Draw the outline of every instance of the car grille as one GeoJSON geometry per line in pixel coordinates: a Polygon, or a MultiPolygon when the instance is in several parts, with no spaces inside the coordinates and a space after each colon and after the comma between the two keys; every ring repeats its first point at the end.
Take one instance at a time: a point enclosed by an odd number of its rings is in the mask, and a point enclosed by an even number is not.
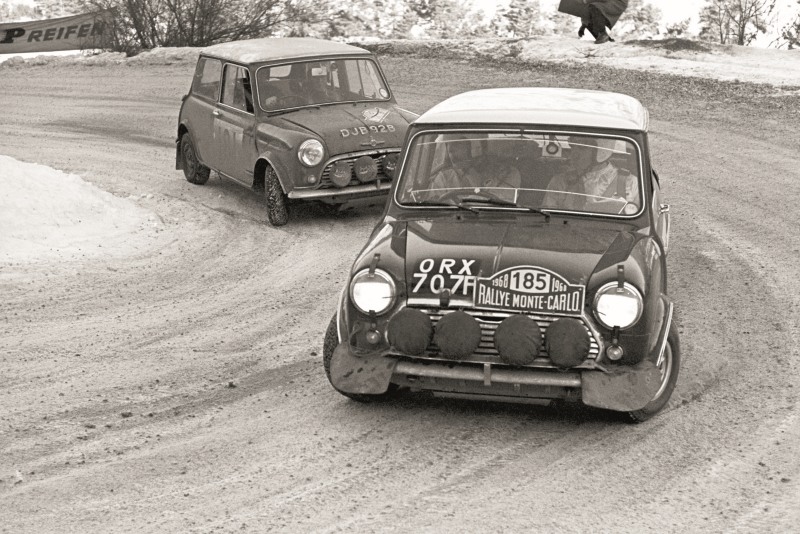
{"type": "MultiPolygon", "coordinates": [[[[351,179],[349,183],[346,187],[358,185],[362,183],[357,178],[353,170],[354,161],[365,154],[362,153],[352,157],[340,158],[326,166],[321,176],[319,188],[323,189],[330,188],[340,189],[330,180],[330,174],[334,163],[341,161],[345,162],[349,165],[351,174],[351,179]]],[[[368,154],[375,162],[377,166],[377,177],[371,182],[391,182],[391,177],[385,174],[383,165],[385,152],[377,154],[368,154]]]]}
{"type": "MultiPolygon", "coordinates": [[[[494,334],[501,321],[513,314],[508,313],[465,309],[463,311],[477,320],[481,328],[481,340],[479,346],[471,356],[462,360],[469,362],[499,364],[504,364],[499,355],[494,345],[494,334]]],[[[527,315],[537,322],[543,334],[542,345],[539,355],[532,365],[552,367],[552,364],[546,351],[546,342],[547,330],[551,323],[560,318],[556,316],[536,315],[527,315]]],[[[590,347],[588,359],[596,360],[599,353],[599,345],[594,335],[583,319],[579,319],[590,336],[590,347]]],[[[417,308],[429,316],[434,326],[444,315],[441,309],[431,308],[417,308]]],[[[446,359],[440,355],[440,349],[432,341],[425,353],[419,357],[433,359],[446,359]]]]}

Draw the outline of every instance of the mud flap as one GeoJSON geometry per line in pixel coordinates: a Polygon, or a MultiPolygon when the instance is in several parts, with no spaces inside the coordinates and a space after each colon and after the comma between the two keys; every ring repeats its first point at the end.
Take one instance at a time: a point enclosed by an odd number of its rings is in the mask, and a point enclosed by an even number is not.
{"type": "Polygon", "coordinates": [[[653,362],[645,360],[635,366],[615,369],[608,373],[597,371],[582,372],[582,402],[587,405],[615,411],[632,411],[644,408],[655,396],[661,384],[661,377],[659,371],[653,362]]]}
{"type": "Polygon", "coordinates": [[[372,394],[377,395],[385,393],[388,389],[396,364],[396,360],[388,357],[379,355],[364,357],[357,356],[352,353],[349,343],[343,341],[335,349],[330,361],[330,376],[331,382],[336,389],[350,394],[372,394]]]}
{"type": "Polygon", "coordinates": [[[181,156],[181,152],[180,148],[181,138],[179,137],[176,141],[176,158],[175,169],[178,170],[182,170],[183,168],[183,162],[181,156]]]}

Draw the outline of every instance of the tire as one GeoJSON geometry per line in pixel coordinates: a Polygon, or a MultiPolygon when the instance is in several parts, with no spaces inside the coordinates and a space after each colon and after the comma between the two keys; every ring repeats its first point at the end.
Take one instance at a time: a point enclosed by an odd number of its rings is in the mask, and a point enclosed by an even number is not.
{"type": "Polygon", "coordinates": [[[663,362],[659,368],[662,374],[662,379],[661,386],[652,400],[642,409],[630,412],[627,412],[630,422],[635,423],[643,422],[651,418],[663,409],[666,405],[675,387],[679,373],[680,367],[680,348],[678,332],[676,324],[674,320],[671,325],[665,349],[663,362]]]}
{"type": "Polygon", "coordinates": [[[187,181],[193,184],[202,185],[208,181],[210,174],[210,169],[201,163],[197,158],[196,151],[191,138],[187,132],[182,135],[180,145],[183,171],[187,181]]]}
{"type": "Polygon", "coordinates": [[[331,320],[327,329],[325,336],[323,348],[323,363],[326,375],[333,388],[342,395],[359,402],[366,403],[384,401],[392,397],[397,389],[396,384],[390,384],[386,393],[376,395],[368,394],[354,394],[342,391],[336,388],[331,381],[330,370],[330,365],[333,353],[339,342],[336,315],[334,315],[331,320]]]}
{"type": "Polygon", "coordinates": [[[264,185],[266,203],[268,220],[271,225],[277,227],[286,225],[288,221],[288,214],[286,198],[282,190],[276,172],[270,167],[266,167],[264,185]]]}

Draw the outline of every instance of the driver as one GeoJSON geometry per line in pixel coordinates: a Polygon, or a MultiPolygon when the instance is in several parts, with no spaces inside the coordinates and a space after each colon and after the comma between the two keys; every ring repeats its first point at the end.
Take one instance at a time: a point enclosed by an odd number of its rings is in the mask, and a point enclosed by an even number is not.
{"type": "Polygon", "coordinates": [[[573,152],[570,169],[566,172],[555,176],[550,182],[543,203],[544,207],[572,210],[582,210],[609,213],[635,213],[638,209],[639,189],[637,177],[609,161],[613,153],[626,154],[626,144],[623,140],[602,138],[571,144],[573,152]]]}
{"type": "Polygon", "coordinates": [[[279,102],[283,97],[282,93],[275,83],[266,82],[260,86],[263,96],[264,109],[271,110],[277,109],[279,102]]]}
{"type": "Polygon", "coordinates": [[[330,102],[331,98],[328,92],[328,88],[327,81],[325,76],[316,76],[309,74],[305,87],[307,100],[310,104],[330,102]]]}
{"type": "Polygon", "coordinates": [[[444,161],[443,168],[434,175],[430,185],[430,189],[438,190],[463,188],[492,187],[501,187],[516,188],[520,187],[521,179],[519,171],[515,168],[502,162],[483,158],[475,159],[471,158],[471,142],[466,139],[458,139],[447,142],[444,161]]]}

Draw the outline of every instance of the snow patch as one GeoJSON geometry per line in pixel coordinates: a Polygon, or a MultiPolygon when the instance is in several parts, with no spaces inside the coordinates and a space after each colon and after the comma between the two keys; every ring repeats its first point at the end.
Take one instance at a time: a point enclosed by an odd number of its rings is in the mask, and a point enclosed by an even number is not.
{"type": "Polygon", "coordinates": [[[91,257],[117,257],[130,254],[140,249],[163,226],[155,214],[127,199],[120,198],[84,181],[81,177],[37,164],[22,162],[0,154],[0,263],[80,259],[91,257]]]}

